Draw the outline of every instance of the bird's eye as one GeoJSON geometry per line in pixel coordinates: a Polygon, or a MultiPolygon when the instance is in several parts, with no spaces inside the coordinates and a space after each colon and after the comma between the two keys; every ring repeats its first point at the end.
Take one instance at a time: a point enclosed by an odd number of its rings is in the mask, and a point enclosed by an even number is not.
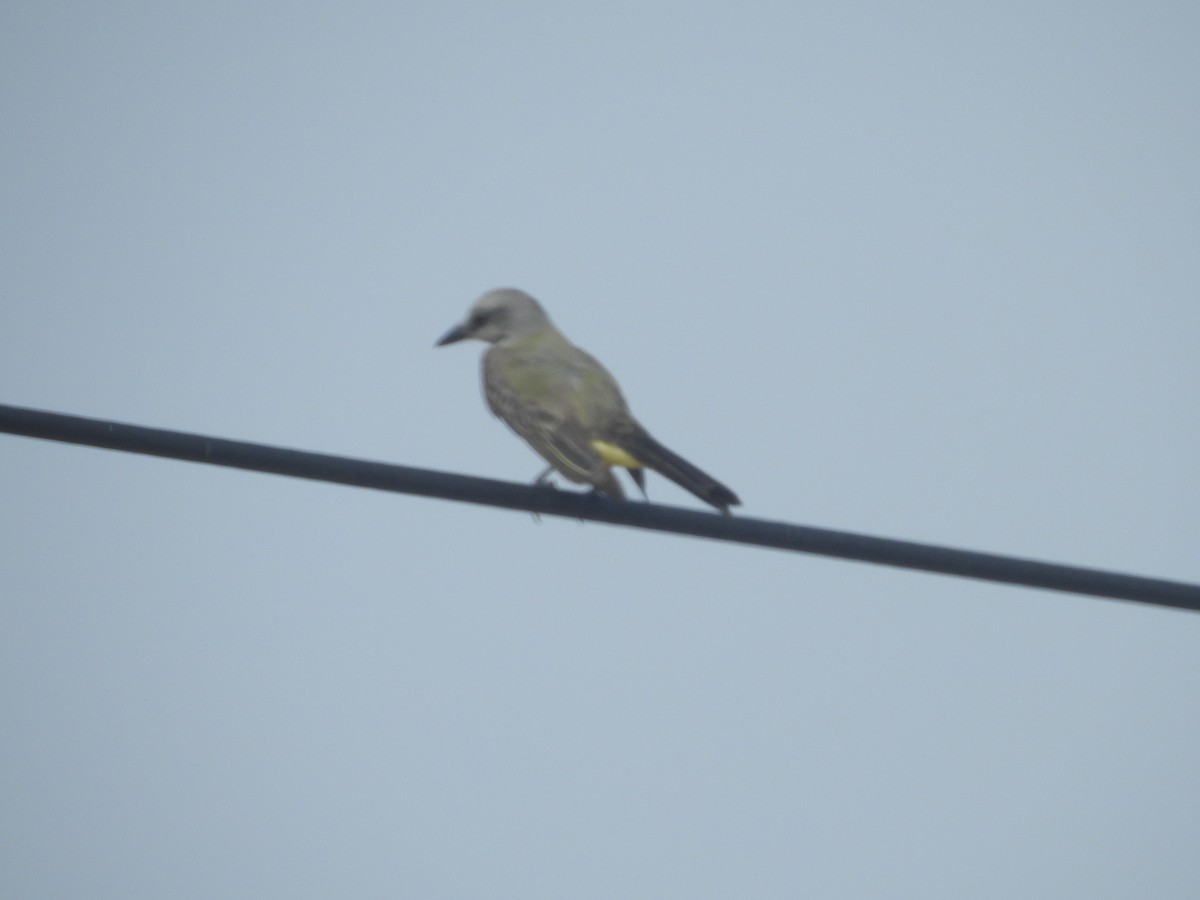
{"type": "Polygon", "coordinates": [[[472,314],[470,321],[470,326],[472,330],[482,327],[487,321],[491,313],[484,311],[479,311],[472,314]]]}

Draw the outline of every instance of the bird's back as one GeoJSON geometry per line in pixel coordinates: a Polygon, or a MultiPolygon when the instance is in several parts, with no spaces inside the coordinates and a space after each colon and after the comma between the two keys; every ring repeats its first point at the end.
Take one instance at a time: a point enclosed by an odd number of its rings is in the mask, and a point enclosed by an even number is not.
{"type": "MultiPolygon", "coordinates": [[[[489,348],[483,359],[485,385],[492,384],[498,389],[501,385],[548,413],[574,421],[586,429],[603,429],[611,420],[629,417],[628,407],[614,379],[601,364],[590,355],[571,344],[558,332],[544,332],[509,342],[502,342],[489,348]]],[[[488,401],[492,411],[503,418],[503,413],[495,408],[490,392],[488,401]]]]}

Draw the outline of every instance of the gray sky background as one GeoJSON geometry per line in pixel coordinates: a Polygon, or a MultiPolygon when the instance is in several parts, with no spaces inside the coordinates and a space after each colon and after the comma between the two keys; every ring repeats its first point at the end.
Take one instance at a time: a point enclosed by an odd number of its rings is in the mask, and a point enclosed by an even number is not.
{"type": "MultiPolygon", "coordinates": [[[[1200,8],[1194,3],[823,4],[59,3],[42,0],[0,8],[1,402],[519,481],[534,477],[540,461],[483,408],[476,346],[431,347],[483,290],[513,284],[536,294],[564,332],[607,364],[652,432],[739,491],[748,515],[1200,582],[1200,359],[1200,8]]],[[[10,898],[429,897],[1195,898],[1200,895],[1200,616],[697,541],[0,436],[4,499],[0,509],[0,877],[10,898]]],[[[652,499],[698,507],[692,497],[651,475],[652,499]]]]}

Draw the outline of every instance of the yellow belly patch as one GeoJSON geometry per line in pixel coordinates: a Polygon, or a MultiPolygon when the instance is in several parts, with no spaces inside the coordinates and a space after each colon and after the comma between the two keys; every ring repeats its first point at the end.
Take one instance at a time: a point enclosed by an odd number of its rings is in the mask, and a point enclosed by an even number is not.
{"type": "Polygon", "coordinates": [[[598,440],[592,440],[592,445],[605,464],[633,469],[642,468],[642,464],[617,445],[598,440]]]}

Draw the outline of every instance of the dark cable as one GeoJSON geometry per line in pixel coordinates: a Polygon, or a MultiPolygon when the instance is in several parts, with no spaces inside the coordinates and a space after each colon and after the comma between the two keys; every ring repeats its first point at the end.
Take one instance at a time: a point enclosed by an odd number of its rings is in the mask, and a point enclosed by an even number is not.
{"type": "Polygon", "coordinates": [[[0,431],[31,437],[382,490],[480,504],[774,548],[1010,584],[1200,611],[1200,585],[1157,579],[790,524],[638,502],[622,502],[588,494],[506,482],[73,416],[0,404],[0,431]]]}

